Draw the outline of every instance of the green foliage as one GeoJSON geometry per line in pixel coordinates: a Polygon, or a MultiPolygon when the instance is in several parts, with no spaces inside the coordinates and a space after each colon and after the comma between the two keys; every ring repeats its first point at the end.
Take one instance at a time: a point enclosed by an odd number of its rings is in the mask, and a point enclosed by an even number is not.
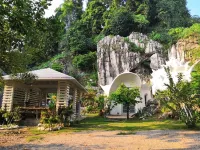
{"type": "Polygon", "coordinates": [[[129,119],[129,117],[130,105],[134,105],[140,102],[140,101],[136,100],[139,98],[140,100],[140,92],[138,88],[129,88],[127,87],[123,84],[121,84],[117,89],[115,92],[111,93],[111,96],[110,94],[109,99],[113,102],[114,102],[115,106],[117,104],[122,104],[126,106],[127,108],[127,119],[129,119]]]}
{"type": "Polygon", "coordinates": [[[103,95],[97,95],[97,91],[96,91],[92,89],[88,89],[88,92],[84,94],[82,101],[83,106],[86,107],[86,112],[89,113],[96,113],[98,112],[100,116],[103,116],[105,113],[105,105],[109,102],[105,99],[107,98],[103,95]]]}
{"type": "MultiPolygon", "coordinates": [[[[83,11],[83,4],[82,0],[65,0],[63,4],[57,10],[56,17],[44,18],[44,13],[50,4],[50,0],[29,1],[17,0],[5,1],[0,2],[0,36],[2,37],[0,40],[1,49],[0,54],[0,60],[1,68],[4,72],[9,73],[21,72],[26,71],[27,68],[32,68],[36,66],[43,68],[50,67],[59,71],[66,70],[75,76],[80,79],[86,80],[88,74],[83,72],[96,72],[96,57],[97,43],[107,35],[116,35],[127,36],[132,32],[152,33],[151,38],[164,44],[167,49],[171,43],[175,41],[181,37],[185,38],[194,33],[199,34],[199,24],[194,24],[191,28],[185,29],[181,32],[178,28],[177,31],[170,31],[171,38],[167,33],[170,28],[188,27],[192,23],[199,23],[199,18],[195,17],[191,18],[186,7],[186,0],[159,0],[125,0],[89,0],[88,5],[85,11],[83,11]],[[60,52],[64,55],[61,59],[55,60],[60,52]],[[179,33],[184,35],[179,36],[179,33]]],[[[143,50],[132,43],[129,43],[131,50],[135,52],[143,52],[143,50]]]]}
{"type": "Polygon", "coordinates": [[[169,35],[170,35],[176,40],[181,39],[185,39],[191,36],[195,36],[200,37],[200,24],[198,23],[196,23],[191,26],[187,28],[182,28],[182,27],[170,29],[169,31],[169,35]]]}
{"type": "Polygon", "coordinates": [[[65,22],[67,28],[71,26],[70,25],[74,23],[77,19],[80,19],[83,12],[82,11],[82,0],[65,0],[61,7],[60,6],[57,10],[57,14],[58,14],[60,19],[64,22],[65,22]]]}
{"type": "Polygon", "coordinates": [[[89,91],[83,95],[82,102],[82,104],[85,108],[86,106],[86,109],[87,113],[93,113],[98,112],[98,103],[96,103],[95,99],[96,97],[96,93],[97,95],[96,91],[90,88],[91,89],[86,90],[89,91]]]}
{"type": "Polygon", "coordinates": [[[165,84],[166,87],[167,85],[167,90],[162,91],[158,91],[156,94],[156,99],[160,100],[162,104],[166,108],[167,108],[172,111],[173,115],[178,117],[182,119],[189,128],[192,127],[194,127],[200,118],[199,117],[198,107],[199,103],[199,98],[195,96],[196,94],[194,89],[192,85],[192,83],[184,81],[183,78],[182,74],[180,74],[176,77],[178,77],[178,81],[179,82],[175,83],[170,73],[170,69],[168,68],[165,69],[168,76],[169,82],[169,84],[165,84]]]}
{"type": "Polygon", "coordinates": [[[41,114],[40,123],[45,124],[49,124],[50,127],[52,124],[60,123],[61,122],[59,116],[55,115],[52,115],[52,113],[45,111],[41,112],[41,114]]]}
{"type": "Polygon", "coordinates": [[[125,39],[124,37],[125,42],[129,44],[129,49],[131,52],[135,52],[144,53],[145,51],[145,49],[138,46],[134,43],[129,40],[130,39],[126,37],[125,39]]]}
{"type": "Polygon", "coordinates": [[[73,115],[73,111],[72,106],[67,106],[69,107],[62,107],[58,109],[58,115],[60,116],[61,120],[64,124],[64,126],[70,126],[71,116],[73,115]]]}
{"type": "Polygon", "coordinates": [[[88,54],[80,55],[74,57],[73,60],[73,65],[78,68],[78,69],[87,71],[92,70],[95,68],[96,68],[96,63],[97,57],[96,59],[97,55],[96,57],[96,52],[89,52],[88,54]]]}
{"type": "Polygon", "coordinates": [[[98,82],[98,76],[97,72],[91,72],[93,73],[89,73],[87,76],[89,77],[86,78],[87,84],[87,86],[92,87],[93,86],[97,86],[98,82]]]}
{"type": "Polygon", "coordinates": [[[193,72],[191,73],[192,79],[192,88],[196,91],[194,92],[198,95],[200,95],[200,63],[196,64],[196,66],[194,68],[193,72]]]}
{"type": "Polygon", "coordinates": [[[53,69],[57,71],[62,72],[64,68],[65,67],[61,64],[57,62],[58,63],[53,63],[51,67],[53,69]]]}
{"type": "Polygon", "coordinates": [[[104,34],[101,34],[97,35],[94,39],[94,41],[96,44],[106,36],[104,34]]]}
{"type": "Polygon", "coordinates": [[[65,54],[63,53],[56,55],[48,61],[43,63],[38,66],[37,66],[33,69],[38,69],[51,68],[56,70],[58,71],[62,71],[60,70],[63,69],[64,66],[60,63],[65,57],[65,54]],[[53,67],[54,64],[56,64],[54,67],[54,69],[53,67]]]}
{"type": "Polygon", "coordinates": [[[94,0],[96,1],[92,0],[94,1],[89,2],[86,10],[82,16],[82,22],[87,24],[87,28],[93,32],[90,34],[94,35],[99,34],[102,30],[104,25],[103,16],[104,12],[106,11],[106,7],[101,1],[97,0],[98,1],[94,0]]]}
{"type": "Polygon", "coordinates": [[[50,94],[50,100],[48,104],[48,106],[51,111],[55,111],[56,107],[56,102],[57,98],[56,100],[56,95],[52,94],[50,94]]]}
{"type": "Polygon", "coordinates": [[[3,114],[6,112],[2,109],[0,109],[0,125],[2,125],[3,124],[5,119],[4,120],[3,114]]]}
{"type": "Polygon", "coordinates": [[[11,123],[16,123],[16,122],[21,120],[21,117],[20,108],[18,107],[14,108],[11,112],[9,112],[5,110],[1,110],[0,108],[0,116],[1,114],[0,119],[0,124],[6,124],[7,126],[13,124],[11,123]]]}
{"type": "Polygon", "coordinates": [[[141,33],[144,29],[146,29],[149,24],[149,22],[146,17],[145,15],[137,14],[139,15],[134,15],[134,20],[137,25],[138,29],[140,29],[141,33]]]}
{"type": "Polygon", "coordinates": [[[27,69],[27,65],[29,67],[34,65],[45,60],[46,60],[57,52],[58,52],[58,42],[60,39],[62,33],[61,31],[62,29],[61,22],[57,19],[53,17],[49,18],[44,18],[45,9],[47,9],[50,4],[50,0],[29,1],[17,0],[11,1],[0,1],[0,31],[1,35],[0,44],[1,45],[0,58],[1,69],[7,73],[12,73],[21,72],[27,69]]]}
{"type": "Polygon", "coordinates": [[[167,32],[153,31],[152,31],[150,35],[150,37],[151,39],[159,42],[165,45],[170,44],[171,44],[171,38],[168,34],[167,32]]]}
{"type": "Polygon", "coordinates": [[[160,1],[156,1],[156,5],[154,7],[156,6],[156,11],[157,15],[156,16],[159,20],[159,26],[163,27],[168,29],[176,27],[186,27],[190,25],[190,15],[186,5],[186,0],[175,0],[177,1],[171,0],[158,0],[160,1]]]}
{"type": "Polygon", "coordinates": [[[106,35],[112,34],[113,35],[127,36],[133,31],[135,25],[134,20],[132,13],[127,10],[126,8],[122,7],[120,8],[115,10],[107,16],[104,17],[105,23],[106,23],[104,29],[103,28],[103,33],[106,35]]]}

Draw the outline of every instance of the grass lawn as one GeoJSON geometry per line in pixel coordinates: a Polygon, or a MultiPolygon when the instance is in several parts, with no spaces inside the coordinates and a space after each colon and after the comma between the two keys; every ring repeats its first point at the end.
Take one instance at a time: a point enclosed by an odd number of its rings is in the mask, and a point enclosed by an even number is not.
{"type": "MultiPolygon", "coordinates": [[[[37,127],[31,127],[24,129],[26,130],[21,132],[24,133],[24,137],[26,137],[26,142],[38,141],[42,140],[46,135],[47,134],[71,133],[75,132],[88,131],[118,131],[120,132],[116,135],[125,135],[134,134],[138,131],[151,130],[168,130],[166,129],[175,130],[187,130],[187,128],[185,124],[180,121],[176,120],[160,120],[156,119],[156,117],[148,119],[149,120],[139,120],[131,119],[127,121],[128,120],[120,120],[103,118],[96,115],[98,114],[88,114],[87,117],[78,124],[75,124],[70,127],[66,127],[58,131],[54,131],[50,132],[46,131],[41,131],[37,130],[37,127]]],[[[200,124],[197,124],[197,128],[193,129],[196,130],[200,130],[200,124]]],[[[0,133],[0,137],[3,137],[5,133],[4,132],[0,133]]]]}
{"type": "MultiPolygon", "coordinates": [[[[71,125],[73,126],[71,127],[67,127],[58,131],[54,131],[53,133],[71,132],[90,131],[96,131],[100,130],[109,131],[120,131],[123,133],[121,134],[128,132],[133,133],[138,131],[151,130],[164,130],[168,129],[175,130],[187,130],[187,128],[183,122],[176,120],[159,120],[155,118],[153,118],[146,120],[137,120],[131,119],[127,121],[128,120],[118,120],[103,118],[98,116],[94,114],[90,114],[83,120],[78,124],[71,125]]],[[[45,134],[50,132],[43,131],[39,131],[35,128],[30,128],[30,130],[29,130],[32,135],[40,135],[45,134]]],[[[199,129],[200,128],[196,128],[195,130],[199,129]]]]}

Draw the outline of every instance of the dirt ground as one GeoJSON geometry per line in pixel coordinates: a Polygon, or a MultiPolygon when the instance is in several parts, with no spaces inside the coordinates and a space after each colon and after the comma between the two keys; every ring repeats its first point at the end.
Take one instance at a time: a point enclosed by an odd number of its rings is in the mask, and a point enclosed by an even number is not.
{"type": "Polygon", "coordinates": [[[196,149],[200,149],[200,131],[188,131],[166,130],[156,130],[152,131],[143,131],[130,134],[126,135],[117,135],[121,131],[89,131],[70,133],[54,133],[42,135],[38,135],[38,137],[42,137],[31,142],[28,142],[26,137],[23,133],[3,134],[0,135],[0,150],[60,150],[98,150],[102,149],[115,150],[135,150],[133,149],[142,150],[148,150],[167,149],[165,150],[174,149],[189,149],[193,150],[196,149]]]}

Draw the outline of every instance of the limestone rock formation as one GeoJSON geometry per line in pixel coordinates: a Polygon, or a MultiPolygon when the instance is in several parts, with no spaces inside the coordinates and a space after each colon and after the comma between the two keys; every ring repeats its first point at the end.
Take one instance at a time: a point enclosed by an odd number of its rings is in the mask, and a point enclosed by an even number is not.
{"type": "Polygon", "coordinates": [[[186,61],[194,61],[191,59],[196,59],[192,57],[196,57],[193,54],[200,50],[199,39],[198,37],[194,36],[190,36],[189,38],[185,39],[181,39],[175,44],[174,44],[169,52],[169,58],[174,58],[178,59],[178,60],[183,62],[186,61]]]}
{"type": "Polygon", "coordinates": [[[99,84],[102,85],[106,85],[110,84],[117,75],[124,72],[129,71],[144,74],[150,74],[151,69],[157,70],[156,69],[160,68],[160,65],[164,63],[164,59],[160,53],[161,53],[163,46],[159,43],[150,39],[145,35],[141,33],[137,33],[135,32],[131,34],[126,38],[118,36],[108,36],[103,39],[98,43],[97,48],[97,62],[98,68],[99,84]],[[130,46],[132,45],[129,43],[135,43],[133,44],[137,46],[135,47],[140,47],[144,52],[131,51],[130,46]],[[151,67],[144,67],[145,65],[151,67]],[[147,64],[150,63],[149,65],[147,64]]]}

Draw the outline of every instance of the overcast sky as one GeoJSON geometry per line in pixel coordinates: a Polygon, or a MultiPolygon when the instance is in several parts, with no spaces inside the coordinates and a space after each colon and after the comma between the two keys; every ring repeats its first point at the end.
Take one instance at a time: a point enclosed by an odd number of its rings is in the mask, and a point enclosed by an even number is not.
{"type": "MultiPolygon", "coordinates": [[[[200,0],[186,0],[188,1],[188,5],[187,5],[189,10],[190,10],[191,15],[196,15],[200,16],[200,0]]],[[[56,8],[60,6],[63,2],[65,0],[53,0],[52,3],[52,5],[48,8],[50,9],[46,10],[45,17],[49,17],[55,14],[54,12],[56,8]]],[[[84,2],[84,9],[86,6],[86,2],[84,2]]],[[[86,1],[88,0],[84,0],[86,1]]]]}

